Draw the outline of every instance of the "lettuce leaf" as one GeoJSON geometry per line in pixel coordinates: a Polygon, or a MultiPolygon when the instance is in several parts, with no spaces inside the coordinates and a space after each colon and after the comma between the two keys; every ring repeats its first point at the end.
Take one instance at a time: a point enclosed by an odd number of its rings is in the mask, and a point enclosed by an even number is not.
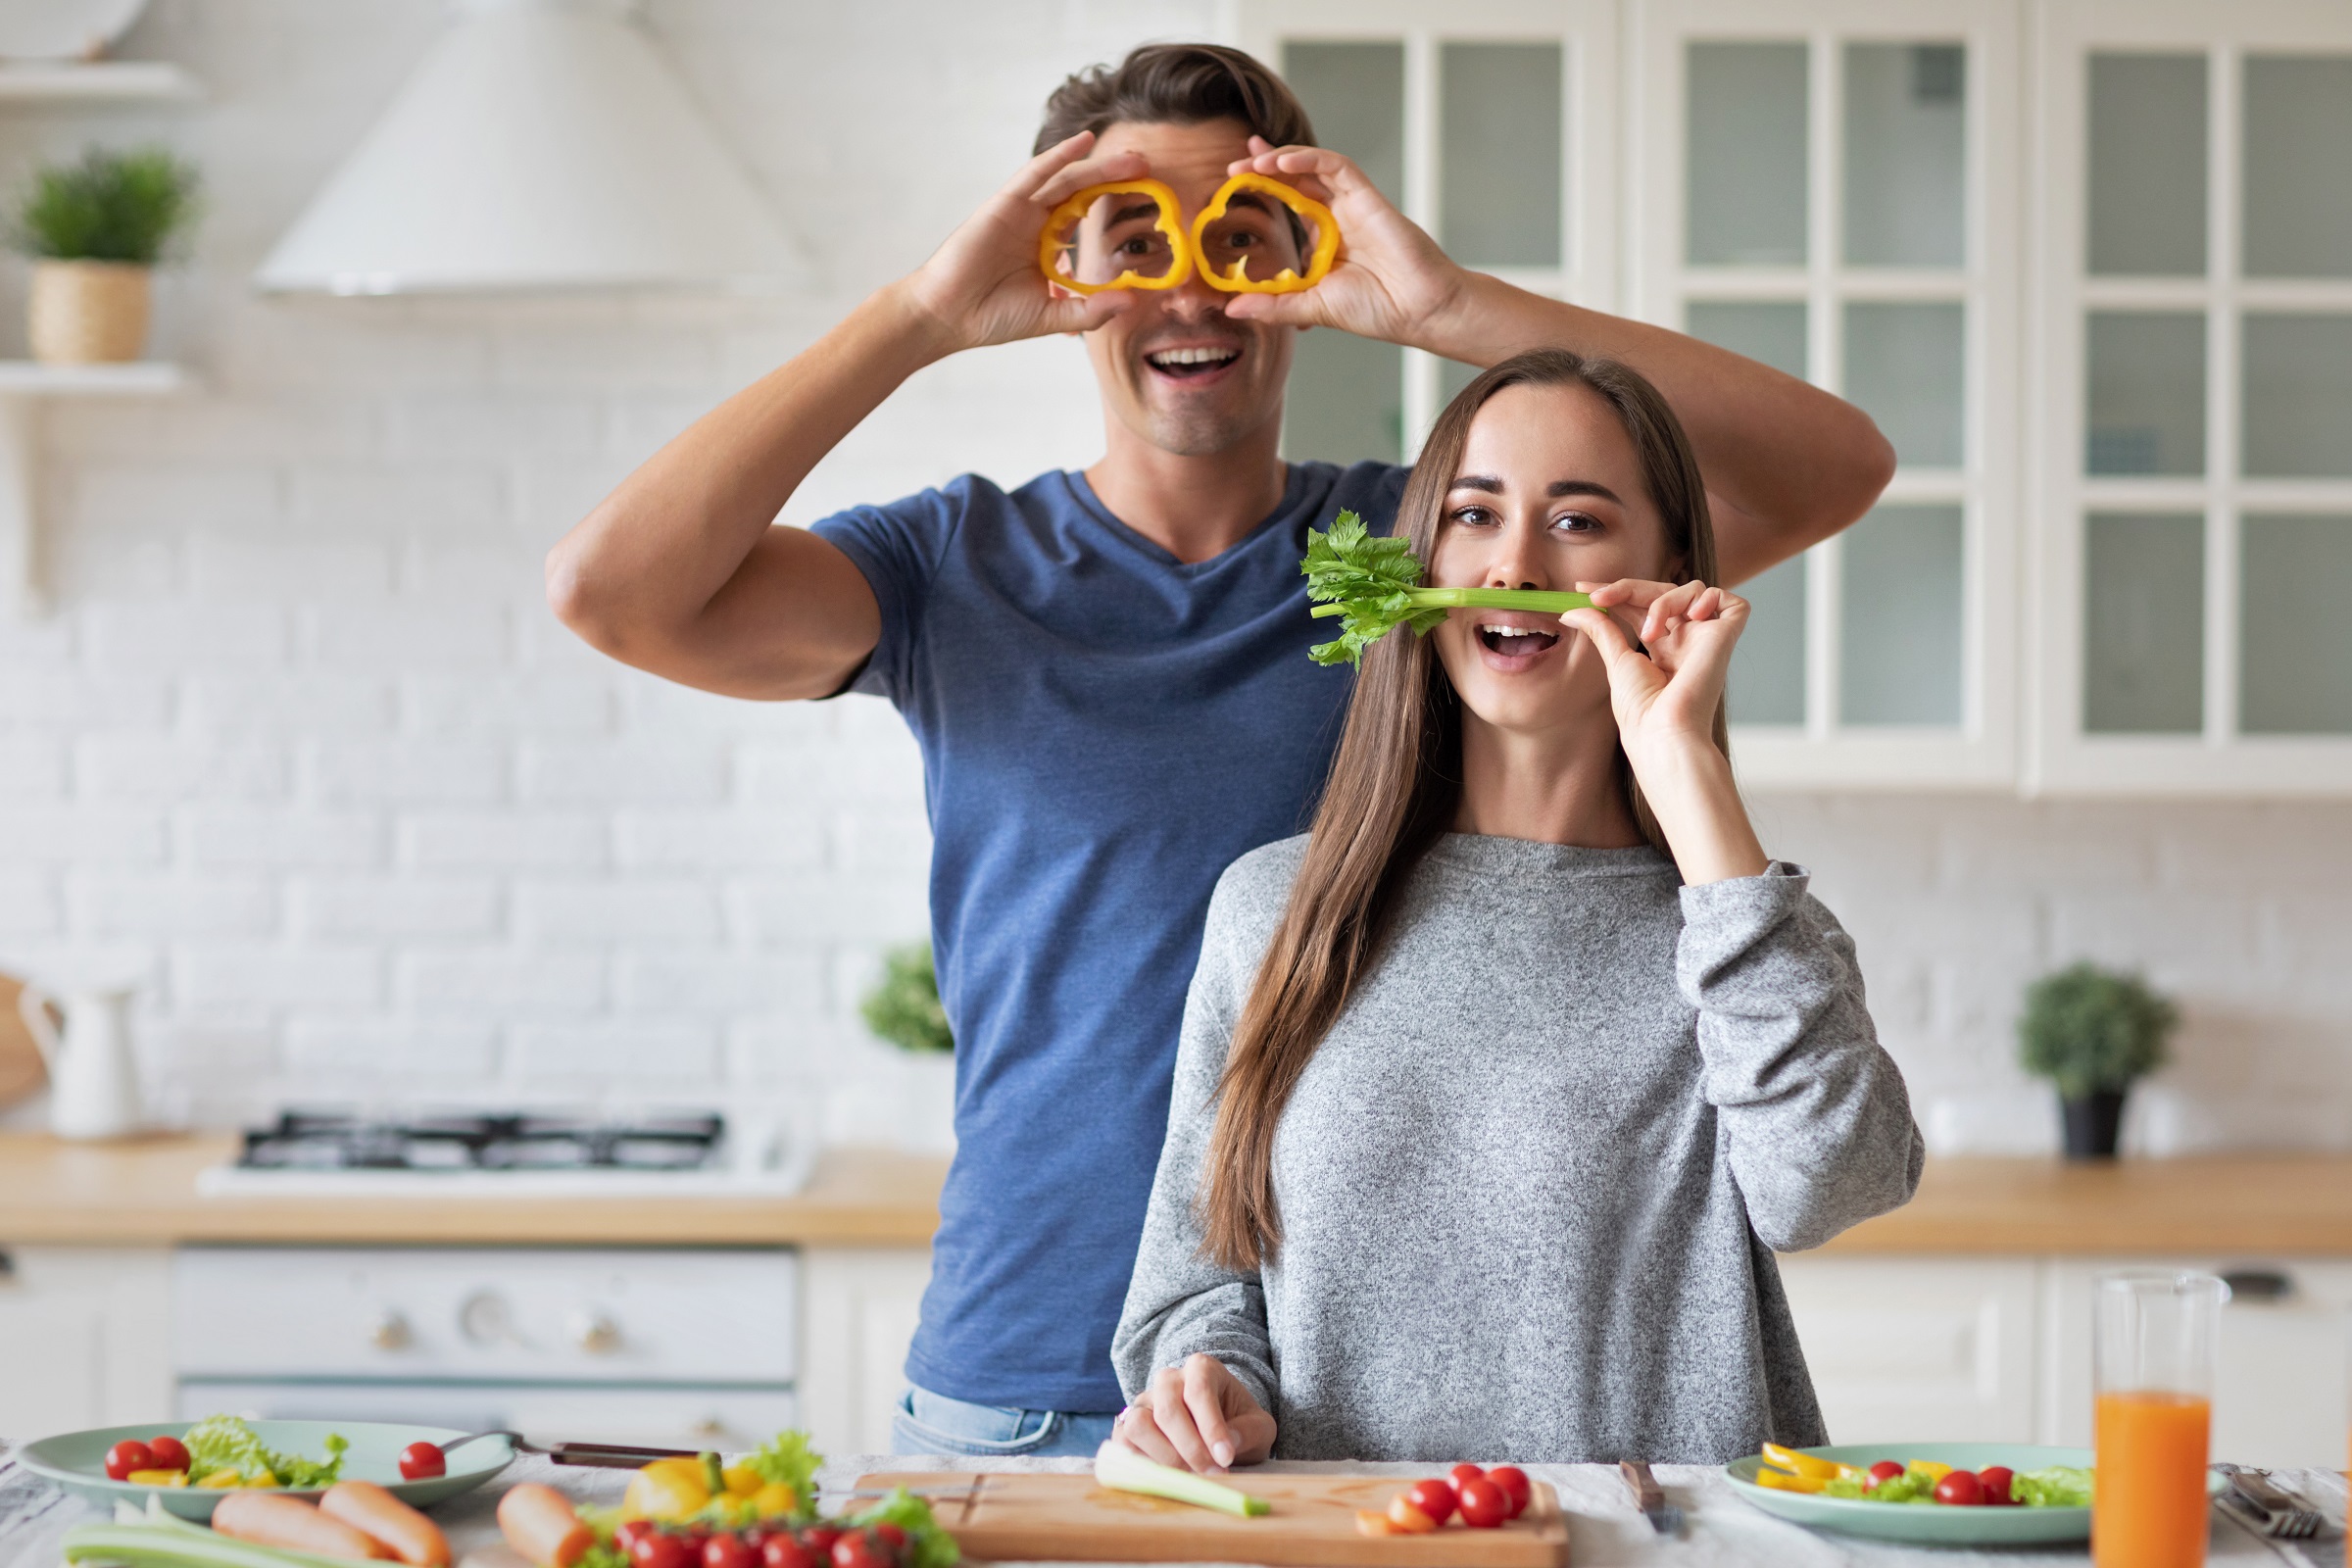
{"type": "Polygon", "coordinates": [[[2018,1475],[2012,1480],[2011,1494],[2018,1503],[2027,1506],[2057,1507],[2085,1507],[2090,1505],[2093,1471],[2088,1468],[2057,1466],[2018,1475]]]}
{"type": "Polygon", "coordinates": [[[852,1517],[849,1522],[855,1528],[862,1529],[886,1522],[898,1526],[906,1536],[906,1568],[953,1568],[960,1559],[960,1551],[953,1536],[939,1526],[927,1502],[900,1487],[875,1505],[852,1517]]]}
{"type": "Polygon", "coordinates": [[[300,1489],[323,1488],[337,1480],[348,1442],[340,1434],[330,1434],[324,1441],[325,1458],[316,1461],[268,1449],[245,1420],[229,1415],[213,1415],[190,1429],[182,1440],[190,1454],[189,1480],[192,1484],[222,1470],[234,1470],[249,1480],[257,1471],[268,1470],[281,1487],[300,1489]]]}
{"type": "Polygon", "coordinates": [[[763,1482],[791,1487],[797,1501],[795,1518],[813,1518],[817,1497],[814,1478],[823,1461],[801,1431],[789,1430],[778,1434],[760,1449],[738,1461],[760,1475],[763,1482]]]}

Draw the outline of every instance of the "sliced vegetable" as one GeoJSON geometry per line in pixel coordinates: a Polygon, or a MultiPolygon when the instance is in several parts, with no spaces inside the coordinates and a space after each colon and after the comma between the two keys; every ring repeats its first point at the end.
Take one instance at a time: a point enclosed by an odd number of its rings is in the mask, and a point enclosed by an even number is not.
{"type": "Polygon", "coordinates": [[[1952,1472],[1953,1466],[1939,1462],[1928,1460],[1911,1460],[1906,1467],[1906,1473],[1915,1477],[1923,1477],[1932,1483],[1939,1481],[1952,1472]]]}
{"type": "Polygon", "coordinates": [[[222,1499],[213,1514],[213,1529],[217,1533],[259,1544],[350,1561],[365,1561],[391,1558],[391,1551],[366,1533],[301,1499],[270,1493],[240,1491],[222,1499]]]}
{"type": "Polygon", "coordinates": [[[1821,1478],[1801,1476],[1769,1468],[1759,1469],[1756,1479],[1756,1484],[1767,1489],[1805,1494],[1816,1494],[1833,1484],[1821,1478]]]}
{"type": "Polygon", "coordinates": [[[156,1486],[170,1488],[184,1488],[189,1484],[185,1470],[157,1468],[131,1471],[123,1480],[135,1485],[156,1486]]]}
{"type": "Polygon", "coordinates": [[[1190,1472],[1159,1464],[1116,1442],[1105,1442],[1097,1452],[1095,1471],[1097,1482],[1107,1489],[1157,1496],[1249,1518],[1270,1514],[1272,1506],[1263,1499],[1190,1472]]]}
{"type": "Polygon", "coordinates": [[[1428,1534],[1438,1529],[1439,1521],[1412,1501],[1408,1494],[1400,1494],[1392,1498],[1387,1509],[1387,1517],[1398,1533],[1410,1535],[1428,1534]]]}
{"type": "Polygon", "coordinates": [[[1339,638],[1310,648],[1310,658],[1321,664],[1357,663],[1366,649],[1402,624],[1423,635],[1443,621],[1448,609],[1513,609],[1556,614],[1591,606],[1591,598],[1583,593],[1509,589],[1421,587],[1423,566],[1403,538],[1372,535],[1357,513],[1342,511],[1327,534],[1310,528],[1301,571],[1308,579],[1308,597],[1317,603],[1310,615],[1342,618],[1339,638]]]}
{"type": "Polygon", "coordinates": [[[304,1490],[327,1487],[339,1478],[340,1465],[349,1442],[337,1433],[324,1439],[325,1459],[317,1462],[269,1450],[247,1423],[233,1416],[216,1415],[190,1428],[183,1441],[190,1458],[190,1480],[202,1486],[211,1474],[223,1470],[236,1470],[242,1479],[226,1485],[283,1486],[304,1490]]]}
{"type": "Polygon", "coordinates": [[[337,1482],[318,1498],[318,1511],[356,1528],[387,1548],[392,1556],[413,1568],[448,1568],[451,1558],[449,1544],[441,1530],[425,1515],[375,1483],[357,1479],[337,1482]]]}
{"type": "Polygon", "coordinates": [[[497,1520],[506,1543],[526,1560],[542,1568],[572,1568],[596,1542],[595,1531],[579,1517],[571,1501],[564,1494],[544,1484],[524,1483],[510,1489],[498,1503],[497,1520]]]}
{"type": "Polygon", "coordinates": [[[1385,1513],[1361,1510],[1355,1512],[1356,1527],[1360,1535],[1371,1537],[1389,1537],[1398,1533],[1385,1513]]]}
{"type": "Polygon", "coordinates": [[[1773,1443],[1762,1445],[1761,1454],[1767,1463],[1800,1476],[1829,1480],[1847,1478],[1857,1474],[1853,1466],[1812,1455],[1773,1443]]]}

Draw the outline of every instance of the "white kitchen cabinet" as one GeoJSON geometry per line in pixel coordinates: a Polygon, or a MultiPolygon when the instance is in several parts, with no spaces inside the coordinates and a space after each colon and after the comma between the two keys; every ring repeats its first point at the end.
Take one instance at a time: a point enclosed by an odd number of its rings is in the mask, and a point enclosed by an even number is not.
{"type": "Polygon", "coordinates": [[[904,1363],[915,1330],[930,1270],[929,1249],[810,1248],[802,1250],[803,1356],[799,1388],[801,1416],[814,1446],[828,1456],[890,1451],[892,1412],[905,1385],[904,1363]]]}
{"type": "Polygon", "coordinates": [[[1899,1443],[1909,1441],[2023,1441],[2033,1430],[2038,1266],[2031,1259],[1869,1259],[1794,1256],[1781,1259],[1782,1275],[1831,1439],[1838,1443],[1899,1443]]]}
{"type": "Polygon", "coordinates": [[[170,1358],[170,1254],[163,1250],[12,1246],[1,1252],[12,1265],[0,1277],[0,1434],[26,1437],[98,1426],[168,1420],[172,1415],[172,1382],[170,1358]]]}

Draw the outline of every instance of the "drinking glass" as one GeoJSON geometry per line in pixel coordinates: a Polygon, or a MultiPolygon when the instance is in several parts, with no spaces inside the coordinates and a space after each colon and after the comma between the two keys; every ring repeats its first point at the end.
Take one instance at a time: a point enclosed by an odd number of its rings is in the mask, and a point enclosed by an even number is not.
{"type": "Polygon", "coordinates": [[[2095,1401],[2092,1545],[2095,1568],[2202,1568],[2208,1533],[2207,1472],[2211,1403],[2221,1308],[2229,1298],[2229,1286],[2215,1276],[2187,1273],[2125,1273],[2100,1277],[2096,1287],[2093,1353],[2095,1401]]]}

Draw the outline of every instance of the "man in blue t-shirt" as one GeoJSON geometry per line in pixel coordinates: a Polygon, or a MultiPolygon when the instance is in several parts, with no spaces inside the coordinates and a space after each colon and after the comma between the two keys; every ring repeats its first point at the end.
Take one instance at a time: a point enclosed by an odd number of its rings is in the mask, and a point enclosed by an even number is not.
{"type": "Polygon", "coordinates": [[[912,274],[879,290],[819,342],[697,422],[630,477],[550,555],[549,599],[566,625],[612,657],[688,685],[755,700],[813,699],[853,690],[888,696],[919,740],[934,845],[929,899],[942,994],[956,1042],[958,1142],[896,1432],[901,1451],[1091,1452],[1122,1402],[1108,1354],[1165,1126],[1180,1015],[1211,886],[1232,858],[1302,828],[1337,736],[1348,676],[1311,663],[1299,562],[1306,530],[1350,508],[1387,529],[1404,477],[1394,464],[1286,464],[1279,455],[1285,384],[1298,329],[1332,327],[1484,366],[1538,344],[1620,358],[1640,368],[1676,405],[1702,464],[1727,580],[1739,582],[1840,528],[1867,510],[1891,471],[1891,452],[1866,416],[1823,391],[1684,336],[1546,299],[1456,267],[1343,156],[1315,149],[1306,115],[1279,77],[1238,50],[1160,44],[1067,81],[1050,100],[1035,158],[912,274]],[[1057,332],[1083,332],[1104,411],[1104,456],[1082,472],[1049,472],[1010,492],[980,476],[797,529],[773,521],[809,469],[914,370],[961,350],[1057,332]],[[1329,201],[1347,255],[1317,287],[1286,295],[1226,295],[1201,284],[1076,295],[1050,287],[1037,268],[1040,231],[1057,204],[1088,185],[1152,176],[1173,187],[1189,219],[1231,174],[1252,168],[1329,201]]]}

